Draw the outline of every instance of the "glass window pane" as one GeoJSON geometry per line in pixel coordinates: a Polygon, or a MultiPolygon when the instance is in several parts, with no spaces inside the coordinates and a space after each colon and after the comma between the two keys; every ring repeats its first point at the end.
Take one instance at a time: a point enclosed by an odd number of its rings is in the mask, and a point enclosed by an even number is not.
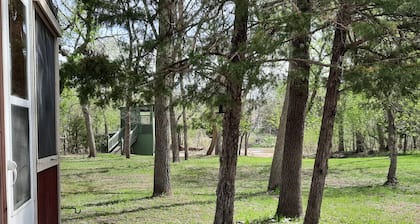
{"type": "Polygon", "coordinates": [[[12,106],[12,159],[16,162],[17,166],[17,174],[16,181],[13,187],[14,208],[15,210],[21,206],[27,201],[31,198],[31,189],[30,160],[29,137],[29,119],[28,108],[20,107],[16,106],[12,106]]]}
{"type": "Polygon", "coordinates": [[[26,64],[27,56],[27,48],[26,44],[27,34],[27,28],[25,14],[25,7],[20,0],[10,0],[9,7],[9,38],[10,42],[11,62],[11,77],[12,75],[11,83],[12,87],[11,90],[11,94],[22,98],[27,99],[27,62],[26,64]]]}

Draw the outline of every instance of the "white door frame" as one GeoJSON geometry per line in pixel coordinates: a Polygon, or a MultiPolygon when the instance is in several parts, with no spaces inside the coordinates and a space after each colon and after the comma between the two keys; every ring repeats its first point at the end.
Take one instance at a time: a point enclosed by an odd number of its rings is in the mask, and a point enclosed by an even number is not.
{"type": "Polygon", "coordinates": [[[37,177],[36,166],[36,128],[35,104],[34,73],[34,41],[34,19],[35,19],[32,0],[13,0],[16,1],[21,1],[25,7],[27,53],[26,57],[27,93],[27,100],[11,95],[11,56],[9,40],[9,4],[10,0],[1,1],[3,11],[1,20],[3,32],[3,55],[4,63],[3,65],[4,77],[5,115],[5,131],[6,161],[12,160],[12,115],[11,113],[12,105],[28,108],[29,122],[29,146],[31,193],[30,199],[17,209],[14,209],[13,190],[13,172],[8,171],[6,176],[7,192],[8,220],[8,224],[29,223],[36,223],[37,217],[36,208],[37,186],[36,181],[37,177]]]}

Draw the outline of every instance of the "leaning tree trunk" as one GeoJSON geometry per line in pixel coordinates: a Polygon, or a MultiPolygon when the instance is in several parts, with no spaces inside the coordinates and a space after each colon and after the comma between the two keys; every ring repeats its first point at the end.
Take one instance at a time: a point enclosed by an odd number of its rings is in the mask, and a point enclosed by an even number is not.
{"type": "Polygon", "coordinates": [[[170,51],[171,41],[167,38],[171,38],[172,30],[171,32],[173,2],[168,0],[161,0],[158,2],[159,22],[159,34],[162,38],[157,50],[156,64],[155,93],[156,93],[155,100],[155,149],[154,172],[154,181],[153,196],[171,195],[170,170],[170,158],[169,154],[170,148],[170,140],[169,101],[169,97],[165,95],[165,90],[168,89],[168,75],[165,70],[170,63],[167,59],[171,56],[170,51]]]}
{"type": "Polygon", "coordinates": [[[342,68],[343,59],[346,49],[346,37],[348,32],[347,27],[350,22],[350,18],[348,14],[348,9],[346,4],[341,3],[336,22],[335,31],[332,49],[331,65],[327,85],[327,90],[325,98],[322,121],[313,173],[307,208],[304,220],[304,224],[312,224],[319,223],[320,213],[321,206],[325,181],[328,169],[328,160],[331,148],[335,115],[336,114],[337,104],[339,97],[339,89],[342,73],[342,68]]]}
{"type": "Polygon", "coordinates": [[[213,152],[217,142],[217,134],[218,136],[217,126],[214,124],[212,128],[212,139],[209,147],[207,151],[206,155],[211,155],[213,152]]]}
{"type": "Polygon", "coordinates": [[[297,0],[295,2],[299,12],[299,21],[298,28],[292,32],[292,39],[290,47],[290,58],[295,58],[304,59],[301,61],[290,61],[288,74],[289,92],[289,97],[287,115],[283,158],[280,189],[279,201],[276,213],[276,217],[283,217],[296,218],[301,216],[302,212],[301,187],[301,172],[303,149],[304,126],[306,110],[306,105],[309,92],[309,84],[310,64],[304,61],[309,59],[310,31],[311,18],[310,14],[311,10],[311,4],[309,0],[297,0]]]}
{"type": "Polygon", "coordinates": [[[270,172],[268,187],[268,191],[274,191],[280,189],[281,179],[282,162],[283,160],[284,146],[286,123],[288,107],[289,91],[289,83],[286,87],[286,92],[285,96],[278,130],[277,135],[272,162],[270,172]]]}
{"type": "Polygon", "coordinates": [[[248,0],[235,0],[235,15],[233,33],[230,53],[231,65],[226,76],[226,94],[230,103],[227,107],[227,111],[224,115],[223,126],[223,144],[220,158],[219,179],[216,193],[217,195],[214,224],[232,224],[233,222],[235,187],[235,181],[237,161],[237,152],[241,114],[242,94],[242,88],[245,69],[237,69],[244,62],[247,39],[248,9],[248,0]]]}
{"type": "Polygon", "coordinates": [[[387,142],[390,153],[390,164],[387,177],[387,181],[383,184],[386,185],[394,186],[398,184],[398,181],[396,176],[397,164],[397,156],[398,152],[396,146],[396,136],[395,121],[394,114],[390,105],[389,104],[387,110],[386,108],[388,127],[388,142],[387,142]]]}
{"type": "Polygon", "coordinates": [[[180,162],[179,151],[179,144],[177,134],[177,124],[174,107],[173,102],[173,98],[174,97],[170,96],[170,121],[171,139],[172,156],[172,160],[175,164],[175,162],[180,162]]]}
{"type": "Polygon", "coordinates": [[[96,148],[94,134],[92,128],[92,123],[88,104],[81,104],[81,106],[85,122],[87,133],[87,139],[88,143],[89,153],[88,157],[96,157],[96,148]]]}

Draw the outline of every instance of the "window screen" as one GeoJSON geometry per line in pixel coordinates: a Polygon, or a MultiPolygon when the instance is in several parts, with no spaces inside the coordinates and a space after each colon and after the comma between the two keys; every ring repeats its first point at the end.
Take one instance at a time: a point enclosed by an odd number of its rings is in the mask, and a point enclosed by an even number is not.
{"type": "Polygon", "coordinates": [[[56,145],[56,104],[55,97],[56,99],[55,84],[55,38],[43,22],[41,18],[37,15],[36,20],[36,38],[37,74],[37,99],[38,121],[38,158],[43,158],[57,154],[56,145]]]}

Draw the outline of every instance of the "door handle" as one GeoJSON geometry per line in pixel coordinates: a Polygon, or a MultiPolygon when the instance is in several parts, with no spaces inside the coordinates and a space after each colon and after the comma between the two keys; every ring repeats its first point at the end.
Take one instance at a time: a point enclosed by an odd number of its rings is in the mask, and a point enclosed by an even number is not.
{"type": "Polygon", "coordinates": [[[7,162],[7,169],[8,171],[12,171],[13,173],[13,186],[16,182],[17,178],[17,165],[15,161],[9,160],[7,162]]]}

